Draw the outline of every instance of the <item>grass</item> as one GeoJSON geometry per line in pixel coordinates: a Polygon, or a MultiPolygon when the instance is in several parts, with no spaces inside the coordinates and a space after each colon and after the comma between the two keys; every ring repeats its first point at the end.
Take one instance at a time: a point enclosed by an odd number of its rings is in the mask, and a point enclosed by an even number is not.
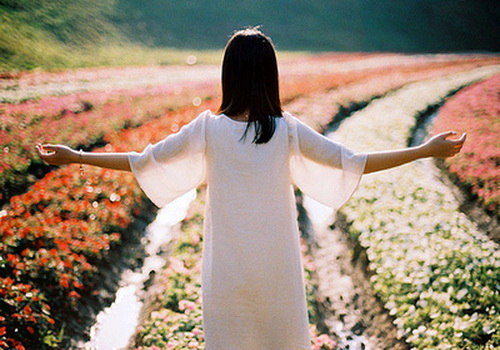
{"type": "MultiPolygon", "coordinates": [[[[186,64],[187,56],[195,56],[197,64],[220,64],[222,57],[222,49],[194,49],[158,48],[131,41],[124,37],[115,26],[106,20],[106,8],[87,10],[81,4],[60,4],[56,7],[45,4],[38,4],[30,0],[0,2],[0,73],[15,72],[38,69],[49,70],[103,66],[134,66],[186,64]],[[75,16],[75,11],[80,11],[82,18],[75,16]]],[[[304,55],[304,52],[284,52],[279,56],[284,60],[304,55]]]]}

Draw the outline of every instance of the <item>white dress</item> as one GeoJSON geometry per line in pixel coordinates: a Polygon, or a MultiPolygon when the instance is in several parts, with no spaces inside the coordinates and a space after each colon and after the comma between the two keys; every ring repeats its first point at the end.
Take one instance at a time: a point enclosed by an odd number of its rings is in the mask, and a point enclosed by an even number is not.
{"type": "Polygon", "coordinates": [[[129,161],[133,172],[142,189],[157,206],[162,207],[174,199],[206,181],[208,190],[205,211],[202,263],[203,325],[207,350],[277,350],[310,349],[306,300],[293,183],[310,197],[334,208],[340,207],[356,189],[364,169],[366,154],[355,154],[344,146],[324,137],[287,113],[278,119],[275,133],[269,142],[257,145],[253,143],[254,131],[252,125],[245,139],[241,139],[247,123],[233,120],[224,115],[216,115],[207,110],[178,132],[153,145],[149,145],[142,153],[129,152],[129,161]]]}

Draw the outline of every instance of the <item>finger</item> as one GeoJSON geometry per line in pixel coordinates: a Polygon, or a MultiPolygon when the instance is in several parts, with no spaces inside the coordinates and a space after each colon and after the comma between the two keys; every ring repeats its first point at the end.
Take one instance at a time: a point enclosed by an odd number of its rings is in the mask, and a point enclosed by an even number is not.
{"type": "Polygon", "coordinates": [[[444,132],[438,135],[439,136],[444,139],[448,138],[449,136],[457,134],[457,132],[453,131],[446,131],[448,132],[444,132]]]}
{"type": "Polygon", "coordinates": [[[38,154],[41,156],[45,155],[45,153],[41,145],[42,144],[38,144],[37,146],[36,144],[36,149],[38,154]]]}
{"type": "Polygon", "coordinates": [[[46,144],[41,146],[43,147],[41,148],[48,150],[55,151],[58,147],[55,145],[46,144]]]}
{"type": "Polygon", "coordinates": [[[460,139],[450,140],[448,140],[452,145],[457,146],[462,146],[464,144],[465,140],[465,138],[461,137],[460,139]]]}

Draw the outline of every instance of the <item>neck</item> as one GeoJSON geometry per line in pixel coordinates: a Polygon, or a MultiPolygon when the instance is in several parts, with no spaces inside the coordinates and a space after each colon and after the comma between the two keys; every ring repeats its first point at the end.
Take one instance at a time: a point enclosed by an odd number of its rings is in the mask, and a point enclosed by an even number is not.
{"type": "Polygon", "coordinates": [[[247,110],[243,112],[235,115],[230,115],[229,117],[234,120],[243,121],[248,121],[249,115],[249,111],[247,110]]]}

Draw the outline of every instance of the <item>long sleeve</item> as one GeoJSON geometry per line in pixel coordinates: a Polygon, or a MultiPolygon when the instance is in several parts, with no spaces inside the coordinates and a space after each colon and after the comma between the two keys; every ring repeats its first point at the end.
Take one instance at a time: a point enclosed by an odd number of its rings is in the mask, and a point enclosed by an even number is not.
{"type": "Polygon", "coordinates": [[[351,197],[360,182],[366,163],[367,155],[363,153],[356,154],[350,149],[343,145],[325,137],[312,129],[288,113],[284,113],[288,126],[290,149],[290,172],[293,183],[303,192],[310,197],[323,204],[338,209],[351,197]]]}
{"type": "Polygon", "coordinates": [[[150,144],[140,153],[134,152],[129,152],[128,157],[131,169],[141,188],[156,206],[162,207],[178,197],[201,184],[205,179],[206,166],[205,161],[205,134],[206,120],[209,116],[209,110],[201,114],[193,121],[182,127],[180,131],[167,137],[154,145],[150,144]]]}

